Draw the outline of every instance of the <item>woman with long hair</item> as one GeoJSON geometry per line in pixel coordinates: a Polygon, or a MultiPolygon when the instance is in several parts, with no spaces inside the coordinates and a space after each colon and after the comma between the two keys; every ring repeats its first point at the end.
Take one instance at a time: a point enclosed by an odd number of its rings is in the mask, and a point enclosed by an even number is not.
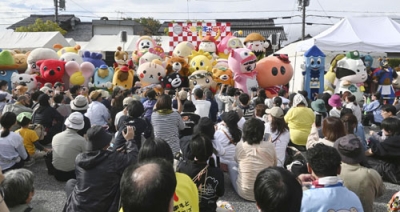
{"type": "MultiPolygon", "coordinates": [[[[173,153],[175,153],[180,151],[179,141],[180,143],[179,135],[179,131],[184,129],[185,125],[179,113],[172,110],[172,98],[168,95],[164,94],[159,97],[155,105],[154,111],[151,116],[151,123],[153,127],[154,133],[155,138],[161,138],[167,142],[171,148],[173,153]]],[[[180,101],[176,101],[178,102],[178,108],[181,108],[182,106],[180,101]]],[[[176,95],[177,100],[179,99],[179,95],[176,95]]]]}
{"type": "Polygon", "coordinates": [[[46,145],[52,142],[52,140],[53,136],[62,131],[63,124],[64,120],[64,118],[57,110],[52,107],[51,107],[49,102],[50,98],[47,94],[43,94],[38,97],[39,106],[37,110],[35,110],[32,116],[32,123],[36,124],[40,124],[45,128],[47,133],[43,140],[39,141],[42,145],[46,145]]]}
{"type": "Polygon", "coordinates": [[[264,104],[264,103],[267,98],[267,96],[265,92],[265,89],[262,88],[258,90],[257,93],[257,97],[256,97],[252,100],[253,104],[253,105],[264,104]]]}
{"type": "Polygon", "coordinates": [[[234,161],[235,152],[236,144],[241,140],[242,132],[238,127],[238,123],[240,119],[238,113],[235,111],[224,112],[221,116],[222,121],[216,125],[216,131],[214,135],[215,141],[222,145],[223,149],[225,150],[224,154],[220,154],[221,164],[227,164],[234,161]]]}
{"type": "Polygon", "coordinates": [[[307,149],[312,148],[315,144],[319,143],[323,143],[325,145],[333,147],[334,143],[337,139],[346,135],[346,132],[345,127],[342,121],[337,117],[328,117],[323,120],[322,125],[322,133],[324,137],[322,138],[319,137],[318,129],[314,124],[312,127],[310,135],[308,136],[307,145],[306,144],[307,149]]]}
{"type": "Polygon", "coordinates": [[[12,112],[6,112],[1,116],[0,122],[2,129],[0,132],[0,165],[3,173],[10,170],[15,169],[22,168],[24,165],[24,160],[28,160],[28,154],[24,147],[23,142],[23,138],[18,134],[9,130],[16,122],[16,115],[12,112]]]}
{"type": "Polygon", "coordinates": [[[267,108],[265,112],[268,114],[268,122],[265,123],[265,129],[264,133],[269,133],[271,136],[271,141],[275,148],[276,153],[277,157],[277,166],[283,167],[284,165],[286,153],[286,149],[289,142],[290,141],[289,128],[287,124],[284,120],[283,118],[284,116],[284,112],[282,108],[278,107],[274,107],[270,109],[268,109],[267,108]]]}

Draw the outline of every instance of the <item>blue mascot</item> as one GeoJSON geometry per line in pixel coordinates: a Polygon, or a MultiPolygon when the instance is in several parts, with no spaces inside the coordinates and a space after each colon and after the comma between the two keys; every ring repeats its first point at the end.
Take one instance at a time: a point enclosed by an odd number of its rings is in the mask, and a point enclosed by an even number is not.
{"type": "Polygon", "coordinates": [[[325,54],[315,45],[309,49],[304,55],[305,59],[305,69],[303,72],[305,85],[304,83],[304,90],[308,92],[308,98],[310,99],[314,99],[314,97],[318,94],[323,93],[324,89],[324,85],[325,63],[325,54]]]}

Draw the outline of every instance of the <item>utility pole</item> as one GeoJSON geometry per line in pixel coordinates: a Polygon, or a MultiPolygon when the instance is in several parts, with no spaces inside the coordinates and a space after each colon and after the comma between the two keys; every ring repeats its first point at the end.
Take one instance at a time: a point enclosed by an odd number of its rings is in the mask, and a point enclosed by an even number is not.
{"type": "Polygon", "coordinates": [[[55,21],[58,25],[59,24],[58,13],[58,0],[54,0],[55,12],[55,21]]]}
{"type": "Polygon", "coordinates": [[[310,0],[298,0],[298,8],[301,12],[302,10],[302,40],[306,39],[305,38],[305,34],[307,33],[305,33],[306,17],[306,7],[309,6],[310,0]]]}

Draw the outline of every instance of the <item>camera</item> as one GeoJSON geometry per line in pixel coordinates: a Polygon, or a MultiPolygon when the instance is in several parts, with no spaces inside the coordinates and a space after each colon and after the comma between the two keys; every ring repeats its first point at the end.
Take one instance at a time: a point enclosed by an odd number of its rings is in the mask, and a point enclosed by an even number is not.
{"type": "Polygon", "coordinates": [[[257,88],[255,87],[251,87],[251,91],[253,92],[257,92],[257,88]]]}

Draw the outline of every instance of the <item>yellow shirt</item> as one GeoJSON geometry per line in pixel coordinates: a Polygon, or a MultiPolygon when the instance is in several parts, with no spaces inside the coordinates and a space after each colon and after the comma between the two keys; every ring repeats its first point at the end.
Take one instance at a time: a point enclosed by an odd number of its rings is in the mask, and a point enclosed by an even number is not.
{"type": "Polygon", "coordinates": [[[309,108],[307,107],[295,107],[290,109],[287,113],[284,118],[285,120],[288,124],[290,135],[290,139],[294,144],[299,145],[305,146],[307,142],[307,139],[311,131],[312,124],[314,123],[315,119],[315,115],[313,111],[309,108]]]}
{"type": "Polygon", "coordinates": [[[39,140],[39,138],[35,131],[27,128],[22,128],[18,130],[17,129],[16,133],[19,133],[23,139],[23,143],[25,148],[30,156],[34,155],[35,153],[36,147],[35,149],[34,142],[35,142],[39,140]]]}
{"type": "MultiPolygon", "coordinates": [[[[175,192],[173,196],[174,202],[174,206],[173,211],[187,211],[198,212],[199,210],[199,203],[198,190],[195,184],[189,176],[185,174],[176,172],[176,176],[177,184],[175,192]]],[[[119,212],[123,212],[123,211],[122,207],[119,212]]]]}

